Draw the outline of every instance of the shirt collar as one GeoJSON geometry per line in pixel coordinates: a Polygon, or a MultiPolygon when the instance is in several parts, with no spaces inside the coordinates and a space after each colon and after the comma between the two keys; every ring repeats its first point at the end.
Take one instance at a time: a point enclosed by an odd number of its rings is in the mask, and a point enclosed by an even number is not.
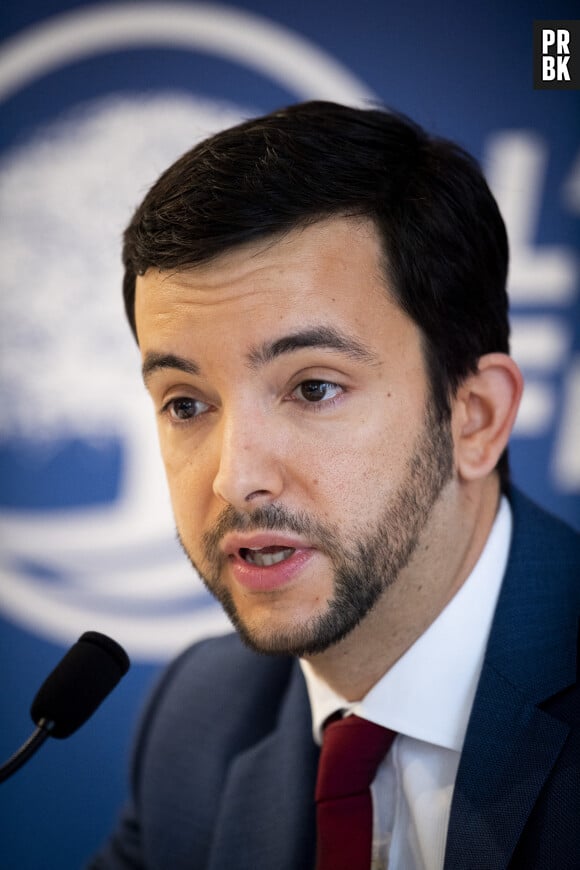
{"type": "Polygon", "coordinates": [[[462,748],[497,601],[508,558],[512,526],[512,513],[508,502],[504,495],[485,546],[473,570],[453,598],[430,626],[378,682],[360,702],[350,703],[333,691],[313,670],[308,661],[300,661],[305,678],[312,711],[314,740],[320,744],[323,724],[329,715],[344,709],[399,733],[458,752],[462,748]]]}

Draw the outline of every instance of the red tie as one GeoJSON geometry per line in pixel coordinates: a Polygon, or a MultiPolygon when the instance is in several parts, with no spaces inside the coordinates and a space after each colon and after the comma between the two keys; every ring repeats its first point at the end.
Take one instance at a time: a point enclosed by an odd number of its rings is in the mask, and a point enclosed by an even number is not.
{"type": "Polygon", "coordinates": [[[370,870],[372,846],[372,801],[369,787],[374,779],[378,766],[388,751],[396,735],[396,733],[354,715],[330,722],[325,728],[319,764],[315,796],[317,805],[317,855],[316,870],[370,870]]]}

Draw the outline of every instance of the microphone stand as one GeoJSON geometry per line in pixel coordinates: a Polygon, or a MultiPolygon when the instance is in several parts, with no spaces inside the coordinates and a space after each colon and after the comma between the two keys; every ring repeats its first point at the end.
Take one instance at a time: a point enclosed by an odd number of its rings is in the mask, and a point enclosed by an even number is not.
{"type": "Polygon", "coordinates": [[[40,719],[35,730],[32,734],[26,741],[5,763],[0,766],[0,783],[5,781],[24,765],[29,758],[39,749],[50,735],[54,723],[50,722],[45,719],[40,719]]]}

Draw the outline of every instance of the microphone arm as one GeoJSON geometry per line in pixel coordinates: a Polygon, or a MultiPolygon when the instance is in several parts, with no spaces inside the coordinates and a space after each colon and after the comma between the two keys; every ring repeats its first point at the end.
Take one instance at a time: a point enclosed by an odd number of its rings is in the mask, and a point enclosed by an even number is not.
{"type": "Polygon", "coordinates": [[[90,717],[127,671],[130,665],[129,659],[122,647],[109,637],[94,631],[84,633],[67,653],[41,686],[31,706],[31,716],[37,727],[28,739],[0,768],[0,783],[12,776],[39,749],[49,736],[61,739],[70,736],[90,717]]]}
{"type": "Polygon", "coordinates": [[[26,741],[5,763],[0,766],[0,783],[3,782],[19,770],[43,744],[50,735],[50,724],[42,720],[37,726],[33,733],[26,741]]]}

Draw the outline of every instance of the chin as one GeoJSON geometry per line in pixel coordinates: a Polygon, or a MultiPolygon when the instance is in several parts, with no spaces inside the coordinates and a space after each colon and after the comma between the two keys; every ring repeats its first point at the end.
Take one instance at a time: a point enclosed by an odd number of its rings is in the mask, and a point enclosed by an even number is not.
{"type": "Polygon", "coordinates": [[[245,645],[257,652],[265,655],[301,657],[322,653],[341,641],[357,626],[361,619],[356,619],[347,624],[343,620],[338,623],[334,618],[330,607],[327,612],[302,620],[294,618],[290,625],[285,621],[268,618],[267,622],[253,623],[247,622],[240,617],[238,613],[230,614],[230,618],[245,645]]]}

